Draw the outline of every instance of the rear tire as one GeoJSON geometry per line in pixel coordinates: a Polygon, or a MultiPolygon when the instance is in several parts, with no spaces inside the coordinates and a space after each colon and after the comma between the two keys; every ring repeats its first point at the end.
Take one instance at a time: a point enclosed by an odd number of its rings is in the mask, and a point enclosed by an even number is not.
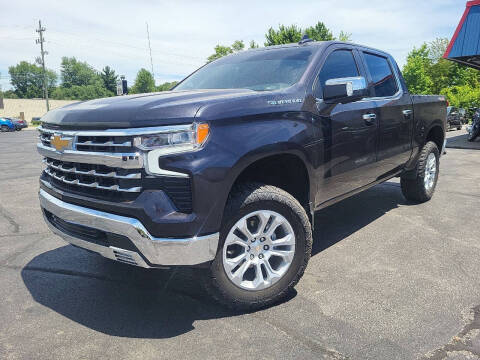
{"type": "Polygon", "coordinates": [[[422,149],[416,167],[416,178],[412,179],[404,177],[401,178],[401,186],[402,192],[406,199],[412,201],[420,203],[425,202],[431,199],[435,190],[439,173],[439,151],[435,143],[430,140],[422,149]]]}
{"type": "Polygon", "coordinates": [[[3,132],[7,132],[9,131],[9,127],[5,125],[3,125],[0,127],[0,131],[3,132]]]}
{"type": "Polygon", "coordinates": [[[216,256],[210,267],[206,283],[207,291],[221,304],[234,310],[251,311],[277,303],[286,297],[303,275],[311,254],[312,242],[312,234],[310,222],[304,208],[292,195],[276,187],[257,183],[247,183],[239,186],[231,192],[226,207],[216,256]]]}

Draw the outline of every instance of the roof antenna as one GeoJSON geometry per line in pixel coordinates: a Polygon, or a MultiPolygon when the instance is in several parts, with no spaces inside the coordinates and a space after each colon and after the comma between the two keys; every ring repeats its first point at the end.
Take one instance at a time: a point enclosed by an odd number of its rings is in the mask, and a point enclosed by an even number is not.
{"type": "Polygon", "coordinates": [[[298,44],[302,44],[306,43],[314,41],[313,40],[309,38],[310,37],[306,34],[304,34],[302,38],[298,43],[298,44]]]}

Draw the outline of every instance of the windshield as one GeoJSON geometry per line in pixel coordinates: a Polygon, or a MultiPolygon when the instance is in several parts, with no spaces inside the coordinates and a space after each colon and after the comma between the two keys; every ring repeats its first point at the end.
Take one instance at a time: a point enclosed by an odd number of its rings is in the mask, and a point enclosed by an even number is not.
{"type": "Polygon", "coordinates": [[[247,51],[243,53],[223,58],[206,65],[180,83],[174,90],[219,89],[249,89],[259,91],[275,90],[288,87],[299,81],[311,59],[313,54],[313,50],[308,48],[291,47],[293,48],[288,48],[259,51],[247,51]]]}

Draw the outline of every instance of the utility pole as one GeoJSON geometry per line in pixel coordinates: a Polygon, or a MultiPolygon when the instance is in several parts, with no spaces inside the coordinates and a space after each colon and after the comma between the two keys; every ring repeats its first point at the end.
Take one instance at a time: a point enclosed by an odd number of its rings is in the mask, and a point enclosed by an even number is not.
{"type": "Polygon", "coordinates": [[[146,22],[147,34],[148,42],[150,57],[151,66],[152,74],[152,75],[155,80],[154,72],[152,56],[150,40],[149,31],[148,22],[146,22]]]}
{"type": "Polygon", "coordinates": [[[39,26],[37,30],[35,31],[39,33],[39,38],[35,40],[37,44],[40,44],[41,50],[41,63],[43,71],[43,83],[44,95],[46,102],[47,113],[49,110],[48,89],[47,82],[47,78],[45,64],[45,60],[44,56],[48,54],[48,52],[44,50],[43,43],[46,41],[43,37],[43,33],[47,29],[43,28],[42,29],[41,20],[39,20],[39,26]]]}

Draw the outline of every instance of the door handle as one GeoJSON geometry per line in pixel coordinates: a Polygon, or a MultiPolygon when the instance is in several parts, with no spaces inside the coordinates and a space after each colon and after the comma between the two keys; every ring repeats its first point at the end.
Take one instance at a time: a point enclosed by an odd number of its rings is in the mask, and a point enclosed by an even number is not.
{"type": "Polygon", "coordinates": [[[367,125],[373,125],[374,121],[376,118],[376,114],[372,113],[367,113],[369,114],[365,114],[362,116],[364,120],[367,125]]]}
{"type": "Polygon", "coordinates": [[[404,110],[402,112],[404,116],[408,118],[413,112],[412,110],[408,109],[404,110]]]}

